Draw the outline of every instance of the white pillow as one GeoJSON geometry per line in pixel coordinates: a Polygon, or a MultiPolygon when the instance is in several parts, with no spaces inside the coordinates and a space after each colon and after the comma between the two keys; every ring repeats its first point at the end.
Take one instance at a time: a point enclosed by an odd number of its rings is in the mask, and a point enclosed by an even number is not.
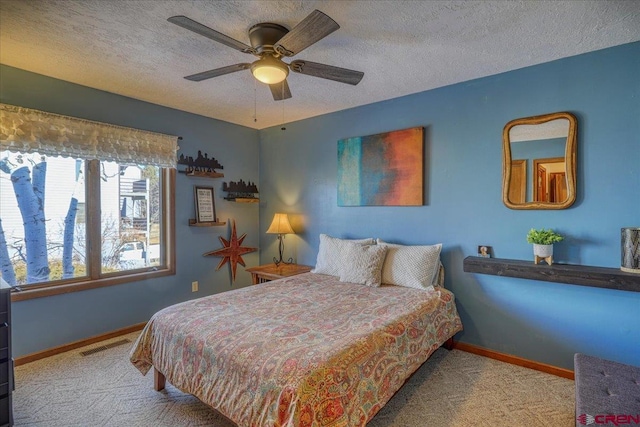
{"type": "Polygon", "coordinates": [[[372,287],[379,287],[381,283],[382,269],[387,249],[386,245],[379,246],[377,245],[363,245],[356,243],[349,243],[344,250],[345,264],[340,275],[340,281],[360,284],[372,287]]]}
{"type": "Polygon", "coordinates": [[[331,237],[325,234],[320,234],[320,238],[319,251],[315,268],[310,272],[337,276],[341,276],[342,266],[348,263],[345,257],[344,253],[349,243],[356,243],[362,245],[371,245],[376,243],[373,238],[354,240],[349,240],[331,237]]]}
{"type": "Polygon", "coordinates": [[[429,245],[423,246],[409,246],[386,243],[378,239],[376,244],[387,246],[388,249],[382,271],[382,283],[421,289],[426,289],[434,285],[437,280],[440,266],[440,255],[442,244],[429,245]]]}

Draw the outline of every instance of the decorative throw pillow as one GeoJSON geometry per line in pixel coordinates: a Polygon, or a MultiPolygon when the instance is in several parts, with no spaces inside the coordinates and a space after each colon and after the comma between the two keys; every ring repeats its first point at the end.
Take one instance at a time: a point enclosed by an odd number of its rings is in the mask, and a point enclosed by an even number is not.
{"type": "Polygon", "coordinates": [[[421,289],[425,289],[435,284],[437,285],[440,265],[440,254],[442,245],[440,244],[421,246],[412,246],[386,243],[378,239],[377,244],[381,246],[387,246],[388,249],[382,271],[382,283],[421,289]]]}
{"type": "Polygon", "coordinates": [[[312,272],[315,273],[337,276],[341,275],[342,266],[345,264],[345,257],[344,252],[349,243],[356,243],[362,245],[370,245],[375,244],[375,240],[371,238],[366,239],[350,240],[332,237],[325,234],[320,234],[320,242],[316,265],[312,272]]]}
{"type": "Polygon", "coordinates": [[[345,248],[344,252],[345,260],[345,264],[340,275],[340,281],[361,284],[372,287],[377,287],[381,285],[381,280],[382,268],[387,250],[387,246],[369,245],[362,245],[355,243],[350,243],[345,248]]]}

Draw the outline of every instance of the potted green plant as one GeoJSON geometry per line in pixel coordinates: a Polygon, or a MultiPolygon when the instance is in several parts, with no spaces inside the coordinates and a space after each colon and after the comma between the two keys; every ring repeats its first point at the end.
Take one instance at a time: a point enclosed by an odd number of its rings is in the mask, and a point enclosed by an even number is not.
{"type": "Polygon", "coordinates": [[[530,229],[526,236],[527,242],[533,244],[534,257],[534,261],[537,265],[542,260],[546,261],[550,266],[553,261],[553,244],[562,241],[564,237],[551,229],[543,229],[530,229]]]}

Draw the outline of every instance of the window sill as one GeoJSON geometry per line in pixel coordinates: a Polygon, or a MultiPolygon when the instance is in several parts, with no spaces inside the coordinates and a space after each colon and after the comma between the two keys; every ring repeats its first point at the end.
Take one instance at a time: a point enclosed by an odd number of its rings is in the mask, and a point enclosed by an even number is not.
{"type": "Polygon", "coordinates": [[[94,289],[102,287],[111,286],[165,276],[175,275],[175,267],[154,271],[147,271],[98,279],[92,280],[85,280],[69,283],[50,285],[31,289],[22,287],[22,291],[12,292],[11,296],[12,302],[20,301],[51,296],[94,289]]]}

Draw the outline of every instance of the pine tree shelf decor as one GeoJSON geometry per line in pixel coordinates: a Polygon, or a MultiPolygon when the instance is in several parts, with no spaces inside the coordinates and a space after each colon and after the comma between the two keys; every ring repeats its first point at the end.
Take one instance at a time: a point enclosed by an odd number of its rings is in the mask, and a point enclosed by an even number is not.
{"type": "Polygon", "coordinates": [[[224,200],[234,201],[240,203],[258,203],[260,198],[255,195],[259,193],[256,184],[252,182],[246,182],[241,179],[237,182],[231,181],[229,183],[223,182],[223,191],[228,192],[224,200]]]}
{"type": "Polygon", "coordinates": [[[199,150],[196,158],[182,154],[179,157],[177,163],[181,165],[186,165],[185,170],[179,170],[178,172],[186,174],[187,176],[198,177],[219,178],[224,176],[224,174],[215,170],[224,168],[214,157],[209,158],[207,153],[203,153],[199,150]]]}

